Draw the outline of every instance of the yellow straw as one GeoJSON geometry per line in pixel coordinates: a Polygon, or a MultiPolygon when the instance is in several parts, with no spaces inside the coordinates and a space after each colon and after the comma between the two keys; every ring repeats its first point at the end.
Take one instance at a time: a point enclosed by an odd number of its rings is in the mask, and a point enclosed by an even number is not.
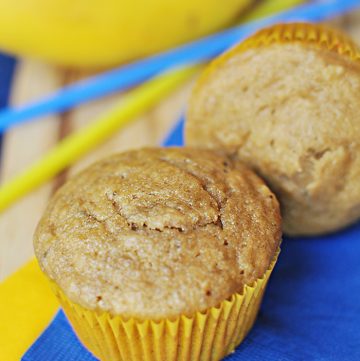
{"type": "Polygon", "coordinates": [[[111,111],[98,119],[98,120],[81,130],[68,136],[60,142],[46,155],[23,172],[8,182],[2,185],[0,189],[0,213],[18,199],[42,184],[73,163],[86,153],[107,139],[115,132],[126,125],[135,117],[148,110],[179,85],[193,75],[199,67],[194,66],[173,71],[159,76],[140,86],[123,97],[120,104],[111,111]]]}

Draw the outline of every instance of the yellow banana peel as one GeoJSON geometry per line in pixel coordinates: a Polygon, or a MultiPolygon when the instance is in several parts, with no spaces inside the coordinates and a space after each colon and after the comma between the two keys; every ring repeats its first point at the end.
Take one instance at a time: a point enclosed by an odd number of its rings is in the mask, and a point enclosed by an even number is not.
{"type": "Polygon", "coordinates": [[[35,57],[60,65],[90,68],[101,68],[108,67],[160,51],[210,33],[232,23],[252,0],[76,0],[1,0],[0,5],[0,49],[19,55],[35,57]]]}

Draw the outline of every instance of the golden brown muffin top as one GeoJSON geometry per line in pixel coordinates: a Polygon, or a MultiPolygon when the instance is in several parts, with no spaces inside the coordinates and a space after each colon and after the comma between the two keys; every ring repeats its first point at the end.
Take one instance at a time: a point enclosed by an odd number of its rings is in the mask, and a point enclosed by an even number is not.
{"type": "MultiPolygon", "coordinates": [[[[295,35],[294,40],[281,43],[276,42],[244,50],[242,43],[219,59],[204,73],[193,92],[186,127],[186,140],[188,145],[215,148],[225,148],[259,173],[267,182],[279,198],[283,210],[284,232],[291,234],[314,234],[332,231],[351,223],[360,217],[360,136],[360,62],[347,55],[341,54],[339,49],[346,48],[346,39],[341,43],[334,40],[329,42],[334,47],[328,50],[313,41],[298,40],[295,35]]],[[[310,39],[312,33],[324,31],[324,36],[318,38],[335,37],[333,33],[315,25],[307,25],[304,31],[310,39]]],[[[284,37],[304,25],[289,24],[282,26],[281,33],[284,37]]],[[[269,39],[276,38],[278,27],[266,29],[269,39]]]]}
{"type": "Polygon", "coordinates": [[[39,224],[34,239],[35,251],[42,270],[57,283],[71,300],[85,307],[138,318],[160,318],[193,313],[216,305],[236,292],[241,292],[245,284],[251,284],[265,273],[274,257],[279,246],[281,235],[279,208],[277,200],[261,179],[242,165],[216,152],[206,150],[179,148],[154,148],[131,151],[111,156],[94,164],[67,182],[54,196],[39,224]]]}

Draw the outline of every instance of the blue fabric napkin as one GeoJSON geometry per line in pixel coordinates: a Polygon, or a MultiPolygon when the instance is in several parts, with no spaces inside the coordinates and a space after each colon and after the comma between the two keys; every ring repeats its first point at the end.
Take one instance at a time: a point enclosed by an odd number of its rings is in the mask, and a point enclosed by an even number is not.
{"type": "MultiPolygon", "coordinates": [[[[310,238],[284,239],[279,260],[271,277],[260,313],[256,323],[249,335],[233,354],[226,358],[226,361],[339,361],[360,361],[360,223],[336,234],[324,237],[310,238]]],[[[79,343],[61,310],[50,325],[24,356],[22,361],[93,361],[97,360],[79,343]]],[[[164,145],[182,145],[183,120],[175,126],[164,145]]]]}
{"type": "Polygon", "coordinates": [[[0,108],[7,106],[10,94],[10,89],[15,68],[16,64],[16,59],[9,55],[1,53],[0,56],[0,108]]]}
{"type": "MultiPolygon", "coordinates": [[[[16,64],[16,59],[10,55],[0,53],[0,110],[8,105],[9,98],[10,94],[10,90],[16,64]]],[[[0,151],[1,149],[2,134],[0,131],[0,151]]],[[[1,150],[0,155],[1,157],[1,150]]]]}

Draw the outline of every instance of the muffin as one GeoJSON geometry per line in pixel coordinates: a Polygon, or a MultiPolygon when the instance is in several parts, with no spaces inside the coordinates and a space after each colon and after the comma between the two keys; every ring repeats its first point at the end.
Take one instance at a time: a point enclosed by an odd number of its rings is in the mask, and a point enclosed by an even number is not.
{"type": "Polygon", "coordinates": [[[239,163],[218,152],[209,150],[177,148],[152,148],[131,151],[109,157],[94,164],[70,180],[55,194],[38,225],[34,239],[35,252],[42,270],[48,277],[69,319],[83,344],[101,360],[167,360],[219,360],[234,349],[242,340],[253,324],[268,279],[277,257],[281,236],[281,222],[278,203],[274,195],[257,175],[239,163]]]}
{"type": "Polygon", "coordinates": [[[304,24],[283,24],[262,30],[217,59],[205,70],[195,87],[191,98],[186,125],[186,143],[191,146],[222,148],[229,154],[241,160],[263,177],[278,197],[282,210],[284,232],[291,235],[311,235],[332,232],[358,220],[360,215],[360,66],[360,49],[343,34],[320,25],[304,24]]]}

